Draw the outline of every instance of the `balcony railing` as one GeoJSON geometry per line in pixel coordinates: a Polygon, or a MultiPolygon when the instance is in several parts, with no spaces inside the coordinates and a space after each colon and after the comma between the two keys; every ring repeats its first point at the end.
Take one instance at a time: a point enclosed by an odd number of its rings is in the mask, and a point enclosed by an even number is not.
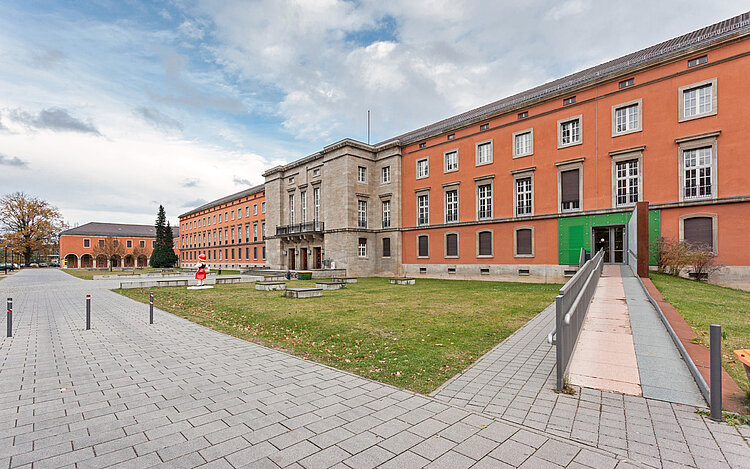
{"type": "Polygon", "coordinates": [[[299,223],[295,224],[279,226],[276,227],[276,236],[281,235],[298,234],[305,233],[324,232],[324,223],[319,221],[313,221],[311,222],[299,223]]]}

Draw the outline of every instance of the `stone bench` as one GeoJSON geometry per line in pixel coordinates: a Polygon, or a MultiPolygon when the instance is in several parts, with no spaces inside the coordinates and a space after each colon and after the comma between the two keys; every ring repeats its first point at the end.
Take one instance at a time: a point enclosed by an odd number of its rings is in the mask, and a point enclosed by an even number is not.
{"type": "Polygon", "coordinates": [[[285,280],[285,276],[283,275],[263,275],[264,281],[269,282],[281,281],[285,280]]]}
{"type": "Polygon", "coordinates": [[[286,290],[285,295],[289,298],[302,298],[321,297],[323,289],[319,288],[290,288],[286,290]]]}
{"type": "Polygon", "coordinates": [[[389,281],[390,284],[405,285],[414,285],[415,283],[415,279],[413,278],[391,278],[389,281]]]}
{"type": "Polygon", "coordinates": [[[216,284],[229,284],[240,283],[241,281],[241,277],[217,277],[216,280],[216,284]]]}
{"type": "Polygon", "coordinates": [[[157,286],[161,287],[178,286],[188,286],[188,279],[168,279],[164,280],[156,280],[156,282],[157,286]]]}
{"type": "Polygon", "coordinates": [[[318,288],[325,290],[337,290],[345,287],[345,283],[340,281],[322,282],[316,281],[315,285],[317,289],[318,288]]]}
{"type": "Polygon", "coordinates": [[[357,277],[334,277],[331,279],[333,282],[350,283],[357,283],[358,279],[357,277]]]}
{"type": "Polygon", "coordinates": [[[265,291],[282,290],[286,290],[286,284],[283,282],[276,282],[265,281],[261,282],[256,282],[255,287],[256,290],[265,291]]]}

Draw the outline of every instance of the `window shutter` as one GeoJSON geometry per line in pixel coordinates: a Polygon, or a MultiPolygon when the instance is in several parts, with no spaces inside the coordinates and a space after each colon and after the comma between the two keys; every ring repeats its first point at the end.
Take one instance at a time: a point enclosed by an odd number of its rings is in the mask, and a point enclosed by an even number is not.
{"type": "Polygon", "coordinates": [[[447,234],[446,237],[446,256],[458,256],[457,242],[458,234],[447,234]]]}
{"type": "Polygon", "coordinates": [[[391,253],[390,238],[383,238],[382,242],[383,244],[383,257],[390,257],[391,253]]]}
{"type": "Polygon", "coordinates": [[[520,229],[516,231],[517,241],[517,255],[532,255],[532,229],[520,229]]]}
{"type": "Polygon", "coordinates": [[[423,257],[427,257],[429,252],[428,247],[428,237],[423,235],[418,237],[418,256],[423,257]]]}
{"type": "Polygon", "coordinates": [[[579,200],[579,169],[572,170],[561,172],[561,184],[562,202],[575,202],[579,200]]]}
{"type": "Polygon", "coordinates": [[[492,255],[492,233],[486,231],[479,233],[479,255],[492,255]]]}
{"type": "Polygon", "coordinates": [[[713,220],[709,217],[697,217],[693,218],[684,219],[684,241],[685,241],[694,245],[699,245],[713,250],[713,220]]]}

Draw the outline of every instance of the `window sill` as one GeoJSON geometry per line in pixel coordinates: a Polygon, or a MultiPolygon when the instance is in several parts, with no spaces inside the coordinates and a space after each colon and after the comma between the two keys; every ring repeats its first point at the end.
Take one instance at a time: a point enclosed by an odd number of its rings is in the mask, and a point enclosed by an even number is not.
{"type": "Polygon", "coordinates": [[[480,259],[494,258],[494,254],[492,255],[477,255],[476,257],[480,259]]]}
{"type": "Polygon", "coordinates": [[[457,259],[460,257],[456,255],[457,256],[447,256],[447,255],[443,257],[446,259],[457,259]]]}
{"type": "Polygon", "coordinates": [[[642,128],[639,128],[635,129],[618,132],[614,132],[611,137],[614,138],[635,133],[642,132],[642,128]]]}
{"type": "Polygon", "coordinates": [[[493,160],[489,160],[491,161],[483,162],[476,162],[475,166],[477,167],[482,166],[488,165],[493,163],[493,160]]]}
{"type": "Polygon", "coordinates": [[[514,258],[533,258],[536,256],[533,254],[514,254],[514,258]]]}
{"type": "Polygon", "coordinates": [[[431,257],[427,256],[417,256],[417,259],[428,259],[431,257]]]}
{"type": "Polygon", "coordinates": [[[558,144],[557,148],[560,149],[571,147],[575,146],[582,145],[583,141],[579,141],[577,142],[565,144],[559,143],[558,144]]]}
{"type": "Polygon", "coordinates": [[[535,153],[532,152],[531,153],[523,154],[519,154],[521,155],[515,154],[513,155],[513,159],[516,159],[531,156],[535,153]]]}
{"type": "Polygon", "coordinates": [[[458,171],[458,168],[455,169],[445,170],[444,169],[444,174],[446,174],[456,172],[458,171]]]}
{"type": "Polygon", "coordinates": [[[424,179],[428,178],[429,177],[429,173],[428,175],[422,176],[417,176],[416,178],[417,180],[424,179]]]}
{"type": "Polygon", "coordinates": [[[689,121],[706,117],[713,116],[717,115],[717,111],[713,109],[713,111],[706,113],[698,114],[691,116],[685,117],[687,116],[681,116],[678,120],[679,123],[689,121]]]}

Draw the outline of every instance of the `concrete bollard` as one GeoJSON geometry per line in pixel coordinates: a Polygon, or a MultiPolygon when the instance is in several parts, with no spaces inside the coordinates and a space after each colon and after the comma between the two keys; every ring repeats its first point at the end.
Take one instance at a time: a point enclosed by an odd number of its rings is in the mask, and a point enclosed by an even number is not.
{"type": "Polygon", "coordinates": [[[153,324],[153,320],[154,314],[153,316],[154,306],[154,299],[153,292],[150,292],[150,307],[149,320],[149,324],[153,324]]]}
{"type": "Polygon", "coordinates": [[[7,298],[7,337],[12,337],[12,298],[7,298]]]}
{"type": "Polygon", "coordinates": [[[86,330],[90,330],[91,318],[91,297],[88,293],[86,296],[86,330]]]}
{"type": "Polygon", "coordinates": [[[722,421],[722,372],[721,349],[721,325],[711,323],[710,328],[710,419],[718,422],[722,421]]]}

